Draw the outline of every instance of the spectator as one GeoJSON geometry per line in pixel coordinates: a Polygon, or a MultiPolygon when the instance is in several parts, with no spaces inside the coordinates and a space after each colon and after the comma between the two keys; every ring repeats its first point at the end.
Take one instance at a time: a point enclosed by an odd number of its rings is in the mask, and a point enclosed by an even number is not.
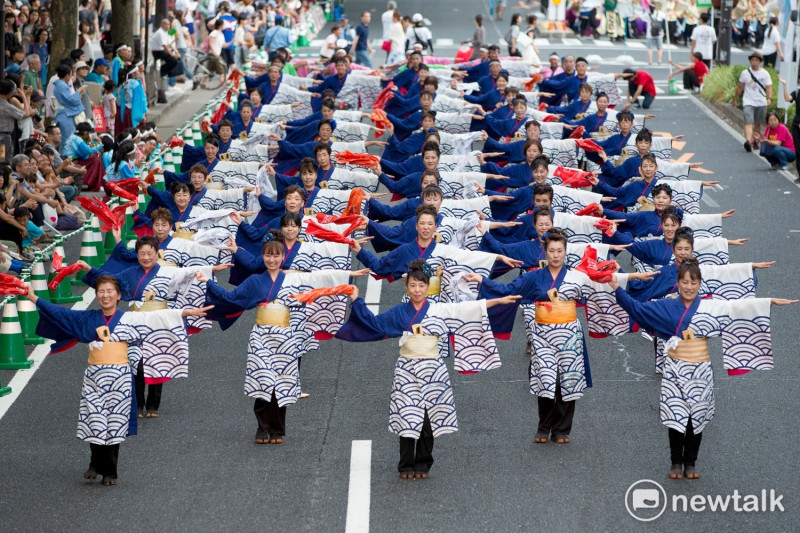
{"type": "Polygon", "coordinates": [[[483,15],[479,14],[475,16],[474,22],[476,27],[475,28],[471,42],[473,49],[471,60],[475,60],[479,57],[481,48],[486,39],[486,34],[485,29],[483,26],[483,15]]]}
{"type": "MultiPolygon", "coordinates": [[[[89,73],[89,66],[85,62],[81,61],[75,64],[75,75],[73,84],[73,88],[79,88],[85,86],[86,77],[89,73]]],[[[81,93],[81,99],[87,119],[91,120],[92,114],[92,103],[87,90],[81,93]]]]}
{"type": "Polygon", "coordinates": [[[397,8],[396,2],[394,0],[390,0],[387,4],[386,11],[382,13],[381,17],[382,31],[382,40],[383,42],[382,49],[387,52],[387,63],[389,62],[388,58],[391,53],[391,33],[395,20],[394,14],[397,8]]]}
{"type": "MultiPolygon", "coordinates": [[[[779,77],[779,81],[783,87],[784,99],[789,103],[796,103],[798,97],[800,97],[800,89],[797,88],[789,94],[785,78],[779,77]]],[[[791,127],[791,134],[793,139],[793,143],[796,148],[800,143],[800,115],[795,114],[791,127]]],[[[795,183],[800,183],[800,177],[795,179],[795,183]]],[[[796,158],[795,162],[796,166],[800,163],[796,158]]],[[[798,174],[800,175],[800,170],[798,170],[798,174]]]]}
{"type": "Polygon", "coordinates": [[[767,125],[764,131],[759,154],[766,158],[771,165],[770,170],[789,170],[788,164],[796,160],[796,154],[793,139],[791,134],[784,124],[781,124],[777,115],[774,111],[767,114],[767,125]]]}
{"type": "Polygon", "coordinates": [[[501,21],[503,20],[503,14],[506,8],[506,0],[495,0],[496,20],[501,21]]]}
{"type": "Polygon", "coordinates": [[[32,87],[35,91],[42,92],[42,85],[41,70],[42,66],[40,57],[36,54],[30,54],[27,58],[28,69],[23,72],[23,82],[26,87],[32,87]]]}
{"type": "Polygon", "coordinates": [[[661,11],[657,10],[655,4],[651,2],[648,12],[645,17],[646,27],[646,40],[647,46],[648,64],[652,65],[652,55],[653,49],[657,49],[657,60],[659,65],[661,64],[663,51],[662,48],[662,43],[664,36],[665,16],[661,11]]]}
{"type": "Polygon", "coordinates": [[[516,57],[522,57],[516,42],[521,30],[519,26],[522,20],[522,16],[520,14],[514,13],[510,21],[510,27],[504,37],[508,45],[509,55],[516,57]]]}
{"type": "Polygon", "coordinates": [[[698,52],[692,52],[691,57],[693,62],[685,66],[681,66],[671,61],[668,63],[677,69],[668,75],[668,79],[672,79],[672,77],[682,72],[684,89],[695,92],[699,92],[705,75],[709,72],[708,68],[703,61],[702,55],[698,52]]]}
{"type": "Polygon", "coordinates": [[[122,85],[125,81],[125,79],[120,79],[120,72],[124,67],[130,63],[132,56],[132,49],[126,44],[117,45],[116,54],[111,63],[111,80],[118,86],[122,85]]]}
{"type": "Polygon", "coordinates": [[[225,42],[220,55],[229,68],[235,63],[235,54],[234,35],[237,24],[236,18],[229,13],[230,9],[227,2],[222,2],[217,9],[219,14],[218,19],[223,21],[223,25],[221,29],[225,42]]]}
{"type": "Polygon", "coordinates": [[[346,13],[341,15],[339,23],[342,27],[342,31],[341,38],[347,42],[347,46],[348,50],[355,38],[355,31],[349,21],[349,17],[346,13]]]}
{"type": "MultiPolygon", "coordinates": [[[[170,87],[175,86],[175,77],[183,74],[180,64],[180,54],[174,46],[175,38],[169,34],[171,25],[169,19],[165,18],[160,21],[159,29],[152,34],[150,41],[150,46],[154,59],[161,61],[160,76],[163,78],[168,76],[168,83],[170,87]]],[[[166,96],[162,90],[158,91],[158,103],[166,103],[166,96]]]]}
{"type": "Polygon", "coordinates": [[[78,13],[79,24],[86,24],[88,29],[87,34],[92,36],[96,36],[100,35],[99,21],[96,6],[92,0],[81,0],[80,4],[81,8],[78,13]]]}
{"type": "Polygon", "coordinates": [[[422,47],[423,53],[434,55],[432,36],[431,32],[424,24],[423,16],[419,13],[415,13],[411,18],[412,25],[408,29],[406,33],[406,49],[411,49],[416,44],[420,44],[422,47]]]}
{"type": "Polygon", "coordinates": [[[560,57],[557,52],[552,52],[548,58],[549,65],[542,68],[541,72],[544,81],[564,72],[560,65],[560,57]]]}
{"type": "Polygon", "coordinates": [[[247,28],[248,14],[240,12],[237,18],[237,25],[234,34],[234,56],[236,67],[240,68],[245,64],[249,51],[249,47],[245,45],[245,35],[247,35],[247,28]]]}
{"type": "Polygon", "coordinates": [[[5,51],[6,57],[10,57],[10,50],[21,45],[17,28],[16,17],[13,12],[7,12],[5,15],[5,51]]]}
{"type": "Polygon", "coordinates": [[[621,77],[628,81],[628,93],[623,110],[628,110],[632,104],[638,108],[640,105],[638,100],[641,95],[643,97],[642,108],[647,109],[651,106],[657,94],[653,78],[650,74],[643,70],[636,71],[632,69],[625,69],[622,74],[616,74],[614,78],[621,77]]]}
{"type": "Polygon", "coordinates": [[[109,80],[103,83],[102,99],[103,113],[107,132],[114,136],[116,117],[118,112],[116,95],[114,93],[115,87],[112,81],[109,80]]]}
{"type": "Polygon", "coordinates": [[[109,81],[109,69],[108,62],[103,58],[97,58],[94,62],[92,70],[86,77],[86,81],[103,85],[107,79],[109,81]]]}
{"type": "Polygon", "coordinates": [[[103,165],[101,160],[97,153],[102,147],[102,144],[98,142],[91,146],[88,144],[91,140],[91,135],[94,129],[88,122],[82,122],[76,126],[75,133],[65,140],[62,152],[65,158],[71,158],[77,165],[86,169],[87,171],[83,178],[83,184],[91,191],[98,191],[102,185],[103,171],[103,165]]]}
{"type": "Polygon", "coordinates": [[[27,52],[28,48],[35,38],[35,34],[36,26],[39,20],[39,12],[35,10],[30,13],[26,22],[22,22],[20,30],[21,42],[23,49],[27,52]]]}
{"type": "Polygon", "coordinates": [[[778,55],[783,62],[784,56],[781,46],[781,39],[780,30],[778,27],[778,17],[771,17],[769,21],[769,26],[765,33],[764,40],[761,52],[764,58],[764,67],[775,67],[778,55]]]}
{"type": "Polygon", "coordinates": [[[41,71],[42,84],[43,86],[47,79],[47,66],[49,59],[49,47],[48,42],[49,38],[49,34],[47,30],[43,28],[38,28],[34,34],[34,41],[28,48],[28,54],[35,54],[39,56],[41,63],[41,71]]]}
{"type": "Polygon", "coordinates": [[[334,25],[331,29],[331,33],[326,37],[321,48],[320,53],[321,60],[325,63],[329,63],[334,54],[337,49],[337,42],[342,33],[342,27],[338,25],[334,25]]]}
{"type": "Polygon", "coordinates": [[[760,52],[752,52],[748,57],[751,67],[741,72],[732,103],[735,107],[741,94],[744,114],[744,135],[746,139],[744,147],[747,152],[751,152],[753,148],[760,148],[758,134],[765,121],[767,108],[770,104],[772,99],[772,83],[770,75],[761,66],[763,58],[760,52]]]}
{"type": "Polygon", "coordinates": [[[28,100],[23,91],[17,88],[16,84],[9,79],[0,80],[0,133],[11,135],[13,147],[15,153],[19,151],[19,146],[20,130],[18,125],[18,121],[22,121],[25,117],[31,116],[33,112],[28,104],[28,100]],[[22,108],[10,101],[16,96],[20,97],[24,100],[22,108]]]}
{"type": "Polygon", "coordinates": [[[698,52],[702,55],[703,60],[707,67],[711,68],[711,61],[713,57],[713,46],[717,39],[715,30],[708,23],[711,16],[707,13],[700,14],[700,24],[694,28],[691,34],[691,52],[698,52]]]}
{"type": "Polygon", "coordinates": [[[21,46],[17,45],[11,49],[6,51],[10,56],[5,69],[7,74],[18,74],[22,73],[21,65],[25,58],[25,53],[21,46]]]}
{"type": "Polygon", "coordinates": [[[393,21],[392,28],[389,35],[391,47],[387,59],[387,64],[393,64],[401,62],[404,58],[405,54],[405,29],[402,23],[402,15],[396,8],[393,13],[393,21]]]}
{"type": "Polygon", "coordinates": [[[368,26],[371,21],[371,15],[369,11],[364,11],[361,16],[361,21],[356,30],[356,35],[351,48],[355,50],[355,63],[371,69],[372,65],[370,57],[374,52],[369,40],[369,30],[368,26]]]}
{"type": "Polygon", "coordinates": [[[288,48],[292,43],[290,31],[284,25],[284,18],[279,15],[275,15],[275,24],[272,28],[268,29],[264,36],[264,49],[267,53],[270,61],[274,58],[276,51],[281,48],[288,48]]]}
{"type": "Polygon", "coordinates": [[[35,258],[34,251],[34,247],[44,240],[44,233],[32,220],[33,214],[28,208],[20,206],[14,209],[13,215],[16,222],[20,225],[24,227],[26,231],[21,243],[22,249],[21,254],[26,260],[31,261],[35,258]]]}

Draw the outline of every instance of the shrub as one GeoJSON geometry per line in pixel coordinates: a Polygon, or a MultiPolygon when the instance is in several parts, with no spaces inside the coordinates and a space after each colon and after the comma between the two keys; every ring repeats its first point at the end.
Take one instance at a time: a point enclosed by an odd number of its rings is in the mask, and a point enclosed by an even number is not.
{"type": "MultiPolygon", "coordinates": [[[[715,67],[710,73],[705,76],[701,93],[702,97],[714,104],[726,103],[730,104],[733,100],[737,84],[741,73],[747,69],[748,65],[735,65],[731,67],[725,66],[715,67]]],[[[779,91],[782,91],[778,79],[778,74],[772,67],[765,68],[772,80],[772,91],[773,97],[767,112],[774,110],[782,121],[791,122],[796,114],[796,105],[792,104],[785,110],[777,108],[779,91]],[[784,116],[788,114],[788,119],[784,116]]],[[[741,107],[741,98],[738,106],[741,107]]]]}

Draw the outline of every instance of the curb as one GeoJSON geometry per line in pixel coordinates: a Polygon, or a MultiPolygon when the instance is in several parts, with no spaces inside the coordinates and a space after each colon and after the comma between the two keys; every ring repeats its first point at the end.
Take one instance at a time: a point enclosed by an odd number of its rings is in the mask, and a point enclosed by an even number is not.
{"type": "Polygon", "coordinates": [[[744,118],[742,110],[735,107],[730,104],[715,104],[701,97],[696,97],[697,101],[716,115],[740,129],[744,128],[744,118]]]}
{"type": "Polygon", "coordinates": [[[192,85],[190,81],[184,84],[184,88],[179,92],[172,94],[164,104],[154,104],[148,111],[148,119],[156,123],[160,117],[168,112],[177,105],[182,102],[187,95],[192,92],[192,85]]]}

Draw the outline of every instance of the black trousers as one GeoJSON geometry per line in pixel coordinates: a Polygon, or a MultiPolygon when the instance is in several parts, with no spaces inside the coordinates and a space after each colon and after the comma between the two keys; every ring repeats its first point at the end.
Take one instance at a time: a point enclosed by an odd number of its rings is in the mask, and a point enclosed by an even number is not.
{"type": "Polygon", "coordinates": [[[163,77],[173,75],[172,72],[180,62],[180,59],[174,57],[162,50],[157,51],[153,51],[152,54],[154,59],[162,61],[162,64],[160,70],[160,75],[163,77]]]}
{"type": "Polygon", "coordinates": [[[285,436],[286,407],[279,407],[274,391],[270,402],[259,398],[255,399],[254,408],[254,413],[257,420],[260,431],[267,433],[272,437],[285,436]]]}
{"type": "Polygon", "coordinates": [[[702,437],[702,433],[694,434],[691,418],[687,425],[685,434],[673,429],[668,429],[669,437],[671,464],[695,465],[697,459],[702,437]]]}
{"type": "Polygon", "coordinates": [[[117,469],[119,449],[119,444],[111,445],[103,445],[90,443],[91,453],[91,465],[100,476],[117,478],[117,469]]]}
{"type": "Polygon", "coordinates": [[[694,72],[690,70],[683,71],[683,83],[684,89],[691,90],[695,89],[700,87],[700,83],[698,77],[694,72]]]}
{"type": "Polygon", "coordinates": [[[685,46],[689,44],[687,43],[691,40],[691,36],[695,27],[696,27],[696,24],[686,24],[685,27],[684,32],[684,36],[683,41],[685,46]]]}
{"type": "Polygon", "coordinates": [[[416,472],[425,473],[429,472],[434,460],[432,455],[432,451],[434,446],[434,438],[427,410],[425,410],[424,420],[419,439],[404,437],[399,437],[400,457],[398,468],[398,472],[416,472]]]}
{"type": "MultiPolygon", "coordinates": [[[[796,152],[800,147],[800,126],[797,122],[793,121],[790,130],[794,142],[795,150],[796,152]]],[[[795,161],[796,168],[798,171],[798,175],[800,175],[800,162],[797,157],[795,161]]]]}
{"type": "Polygon", "coordinates": [[[135,377],[135,383],[137,407],[157,411],[159,408],[161,400],[163,384],[155,384],[147,385],[147,396],[145,400],[145,379],[143,365],[143,361],[140,360],[137,367],[137,373],[135,377]]]}
{"type": "Polygon", "coordinates": [[[539,423],[538,428],[539,431],[550,432],[554,435],[562,435],[567,436],[570,434],[575,410],[575,401],[564,401],[562,397],[560,383],[557,381],[555,398],[551,399],[538,396],[539,423]]]}

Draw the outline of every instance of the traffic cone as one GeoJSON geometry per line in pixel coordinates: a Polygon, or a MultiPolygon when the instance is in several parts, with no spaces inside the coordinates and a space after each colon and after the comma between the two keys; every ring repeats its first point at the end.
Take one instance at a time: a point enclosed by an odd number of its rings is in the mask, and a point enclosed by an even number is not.
{"type": "MultiPolygon", "coordinates": [[[[49,289],[50,302],[59,304],[76,302],[82,299],[82,297],[73,295],[71,281],[69,275],[58,285],[55,291],[49,289]]],[[[65,258],[63,247],[63,237],[60,235],[56,235],[55,240],[54,257],[56,253],[65,258]]],[[[20,301],[19,311],[24,333],[27,339],[28,331],[25,327],[25,322],[23,319],[23,314],[22,297],[20,301]]],[[[50,272],[48,278],[48,284],[57,274],[53,268],[51,262],[50,272]]]]}
{"type": "Polygon", "coordinates": [[[49,301],[49,291],[47,287],[47,281],[42,258],[42,253],[38,249],[35,253],[35,258],[32,267],[32,274],[30,280],[30,284],[33,288],[35,293],[39,298],[43,298],[44,300],[49,301]]]}
{"type": "MultiPolygon", "coordinates": [[[[103,246],[104,254],[107,255],[111,254],[117,244],[113,236],[113,233],[109,231],[104,233],[103,240],[103,246]]],[[[109,209],[113,209],[120,204],[116,198],[112,198],[108,204],[109,209]]]]}
{"type": "Polygon", "coordinates": [[[92,216],[90,223],[90,228],[92,236],[92,241],[97,253],[98,260],[100,265],[104,264],[106,257],[104,248],[102,232],[100,230],[100,222],[98,216],[92,216]]]}
{"type": "Polygon", "coordinates": [[[39,320],[38,311],[35,305],[23,295],[18,295],[17,302],[19,319],[23,335],[23,341],[25,345],[37,344],[43,344],[47,341],[36,334],[36,329],[39,320]]]}
{"type": "Polygon", "coordinates": [[[186,127],[183,131],[181,135],[183,140],[186,145],[194,145],[194,143],[193,139],[194,139],[192,131],[190,127],[186,127]]]}
{"type": "Polygon", "coordinates": [[[8,299],[3,309],[2,322],[0,325],[0,369],[5,370],[28,369],[32,367],[33,361],[28,359],[25,352],[23,336],[18,314],[16,304],[14,299],[8,299]]]}
{"type": "Polygon", "coordinates": [[[164,153],[163,160],[164,164],[163,165],[163,170],[175,172],[174,160],[173,153],[171,148],[167,147],[167,149],[164,153]]]}
{"type": "MultiPolygon", "coordinates": [[[[163,173],[156,173],[154,176],[155,180],[155,184],[154,186],[157,190],[164,191],[166,190],[165,181],[163,173]]],[[[148,204],[151,199],[148,195],[147,200],[148,204]]],[[[174,169],[174,164],[173,167],[174,169]]]]}
{"type": "MultiPolygon", "coordinates": [[[[84,225],[80,255],[80,260],[86,262],[89,266],[98,267],[103,263],[103,260],[99,258],[91,227],[91,222],[87,221],[84,225]]],[[[85,273],[82,271],[76,275],[77,279],[82,279],[85,273]]]]}
{"type": "Polygon", "coordinates": [[[9,387],[3,387],[1,381],[0,383],[0,397],[1,397],[10,393],[12,389],[9,387]]]}
{"type": "Polygon", "coordinates": [[[192,134],[192,144],[197,147],[203,146],[203,139],[202,132],[200,128],[200,120],[194,120],[191,128],[192,134]]]}
{"type": "Polygon", "coordinates": [[[133,229],[134,224],[133,217],[133,208],[130,206],[126,208],[125,215],[125,224],[123,228],[122,234],[123,240],[128,241],[138,239],[133,229]]]}

